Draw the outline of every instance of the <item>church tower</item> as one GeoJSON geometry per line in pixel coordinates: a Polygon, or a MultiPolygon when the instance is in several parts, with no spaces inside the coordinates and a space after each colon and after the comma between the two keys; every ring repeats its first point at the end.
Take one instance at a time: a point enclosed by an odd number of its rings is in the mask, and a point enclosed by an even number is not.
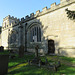
{"type": "Polygon", "coordinates": [[[15,26],[19,21],[19,19],[15,18],[12,16],[12,17],[10,15],[6,16],[3,20],[2,29],[2,37],[1,35],[2,41],[2,46],[6,47],[4,48],[7,49],[9,41],[8,37],[10,33],[11,30],[13,30],[13,26],[15,26]]]}

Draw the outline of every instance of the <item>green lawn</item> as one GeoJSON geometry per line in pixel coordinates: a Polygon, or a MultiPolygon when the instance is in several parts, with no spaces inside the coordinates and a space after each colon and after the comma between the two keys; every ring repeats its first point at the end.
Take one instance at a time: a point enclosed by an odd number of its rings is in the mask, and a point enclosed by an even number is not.
{"type": "Polygon", "coordinates": [[[52,74],[58,75],[62,74],[71,75],[75,75],[75,69],[64,65],[61,66],[61,68],[59,68],[57,72],[52,71],[45,68],[40,68],[35,66],[31,66],[27,65],[28,66],[24,66],[19,69],[17,69],[9,73],[8,75],[12,74],[13,75],[52,75],[50,74],[54,75],[52,74]]]}
{"type": "Polygon", "coordinates": [[[69,62],[75,63],[75,58],[68,57],[62,56],[51,56],[47,55],[47,57],[48,59],[55,58],[55,60],[63,60],[69,62]]]}
{"type": "Polygon", "coordinates": [[[17,54],[16,56],[17,57],[13,59],[9,59],[8,69],[9,68],[10,68],[17,65],[21,63],[26,62],[30,59],[31,59],[35,56],[33,55],[26,55],[22,58],[19,58],[17,54]]]}
{"type": "MultiPolygon", "coordinates": [[[[40,68],[36,66],[31,66],[27,64],[27,65],[25,65],[24,66],[22,65],[17,68],[17,69],[15,69],[13,68],[13,70],[11,72],[8,72],[8,75],[53,75],[54,74],[55,75],[65,74],[65,75],[75,75],[75,68],[74,67],[69,67],[69,66],[67,66],[67,65],[62,63],[62,64],[60,68],[59,67],[57,72],[52,71],[51,69],[43,68],[43,67],[40,67],[40,68]]],[[[9,59],[9,64],[8,64],[9,71],[14,66],[16,67],[16,65],[20,64],[20,63],[24,63],[24,62],[27,63],[28,59],[31,59],[34,58],[34,55],[26,55],[23,58],[18,58],[18,56],[16,56],[16,58],[13,59],[9,59]]],[[[58,56],[49,56],[48,55],[46,56],[49,62],[57,61],[58,59],[61,59],[62,60],[63,59],[63,61],[69,62],[68,61],[72,63],[75,63],[75,59],[74,58],[62,57],[60,56],[59,58],[58,56]],[[52,59],[55,59],[55,60],[52,60],[52,59]],[[55,58],[56,58],[56,59],[55,58]]],[[[42,61],[45,61],[45,57],[41,57],[42,61]]]]}

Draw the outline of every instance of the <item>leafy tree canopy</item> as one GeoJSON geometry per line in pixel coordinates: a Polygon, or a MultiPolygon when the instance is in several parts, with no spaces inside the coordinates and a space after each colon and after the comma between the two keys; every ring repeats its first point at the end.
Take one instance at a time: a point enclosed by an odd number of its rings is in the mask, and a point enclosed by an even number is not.
{"type": "Polygon", "coordinates": [[[66,9],[67,15],[67,17],[70,19],[75,20],[75,11],[68,10],[68,8],[66,9]]]}

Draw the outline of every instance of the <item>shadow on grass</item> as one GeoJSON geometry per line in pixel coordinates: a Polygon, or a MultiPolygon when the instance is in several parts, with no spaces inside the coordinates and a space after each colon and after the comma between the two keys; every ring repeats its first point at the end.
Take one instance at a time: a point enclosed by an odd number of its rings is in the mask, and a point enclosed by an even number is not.
{"type": "Polygon", "coordinates": [[[24,67],[20,67],[22,68],[16,70],[9,73],[8,74],[8,75],[12,74],[13,75],[49,75],[54,73],[52,71],[51,74],[48,70],[34,66],[30,66],[28,65],[24,67]]]}
{"type": "MultiPolygon", "coordinates": [[[[41,68],[34,66],[29,66],[29,65],[21,67],[18,69],[12,71],[7,74],[10,75],[59,75],[63,74],[68,75],[75,75],[75,68],[67,66],[66,66],[62,64],[62,65],[60,68],[59,67],[57,72],[53,72],[50,68],[50,70],[45,68],[41,68]]],[[[26,55],[22,58],[18,58],[18,55],[16,58],[12,59],[9,60],[9,70],[10,68],[10,67],[15,66],[18,64],[25,62],[26,62],[30,59],[33,59],[34,57],[34,55],[26,55]]],[[[63,57],[59,56],[61,57],[55,56],[48,56],[48,61],[50,62],[54,62],[51,60],[49,60],[53,57],[60,59],[67,60],[65,61],[70,61],[70,62],[75,60],[75,59],[66,57],[63,57]]],[[[45,57],[41,57],[42,61],[45,61],[45,57]]]]}
{"type": "Polygon", "coordinates": [[[25,55],[25,56],[21,58],[20,59],[17,55],[16,58],[12,59],[9,59],[8,68],[14,67],[15,66],[21,63],[26,62],[30,59],[33,59],[34,57],[34,55],[25,55]]]}
{"type": "Polygon", "coordinates": [[[62,56],[61,56],[57,58],[64,60],[74,63],[75,63],[75,58],[68,57],[62,56]]]}
{"type": "Polygon", "coordinates": [[[47,58],[50,59],[60,60],[64,60],[68,62],[75,63],[75,58],[68,57],[62,56],[51,56],[47,55],[47,58]]]}
{"type": "Polygon", "coordinates": [[[52,74],[57,75],[62,75],[60,74],[70,75],[74,75],[75,73],[75,68],[70,67],[63,65],[59,68],[57,72],[55,72],[50,69],[51,70],[44,68],[41,67],[41,68],[35,66],[31,66],[27,65],[28,66],[24,66],[19,69],[14,70],[7,74],[10,75],[54,75],[52,74]]]}

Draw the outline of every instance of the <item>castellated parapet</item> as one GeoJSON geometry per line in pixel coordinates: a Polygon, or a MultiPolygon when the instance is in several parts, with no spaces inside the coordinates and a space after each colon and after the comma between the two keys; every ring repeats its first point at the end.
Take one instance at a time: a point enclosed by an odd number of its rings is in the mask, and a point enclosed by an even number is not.
{"type": "Polygon", "coordinates": [[[37,10],[36,13],[37,16],[40,12],[40,10],[37,10]]]}
{"type": "MultiPolygon", "coordinates": [[[[31,18],[35,18],[43,15],[49,13],[53,11],[61,8],[65,6],[75,2],[75,0],[60,0],[60,4],[56,5],[56,3],[51,4],[50,8],[44,7],[40,13],[40,10],[37,10],[35,14],[33,13],[32,13],[29,15],[25,16],[25,19],[24,17],[20,19],[22,20],[21,21],[22,21],[27,21],[33,19],[31,18]]],[[[12,20],[16,21],[16,23],[19,22],[20,22],[19,18],[18,20],[16,17],[15,19],[13,15],[12,17],[9,15],[3,19],[3,22],[8,19],[12,19],[12,20]]],[[[15,23],[11,23],[14,24],[15,24],[15,23]]]]}
{"type": "MultiPolygon", "coordinates": [[[[60,4],[56,5],[56,3],[51,4],[50,8],[44,7],[40,13],[40,10],[37,10],[35,14],[33,13],[32,13],[29,15],[25,16],[25,19],[24,17],[20,19],[22,20],[21,21],[27,21],[33,19],[31,18],[35,18],[43,15],[49,13],[53,11],[61,8],[74,2],[75,2],[75,0],[60,0],[60,4]]],[[[4,21],[8,19],[11,19],[15,21],[16,21],[16,23],[19,22],[20,20],[16,18],[15,19],[13,15],[12,17],[9,15],[2,20],[4,21]]],[[[16,24],[14,23],[12,23],[12,24],[16,24]]]]}
{"type": "Polygon", "coordinates": [[[34,13],[31,13],[30,16],[32,19],[34,17],[34,13]]]}
{"type": "Polygon", "coordinates": [[[2,30],[3,29],[5,29],[9,27],[10,26],[12,26],[20,22],[20,21],[21,20],[16,17],[8,15],[9,16],[6,16],[3,20],[2,30]]]}
{"type": "Polygon", "coordinates": [[[56,2],[52,4],[51,3],[51,8],[56,7],[56,2]]]}
{"type": "Polygon", "coordinates": [[[10,19],[10,15],[6,16],[4,19],[3,17],[3,21],[8,20],[6,19],[10,19]]]}
{"type": "Polygon", "coordinates": [[[42,11],[47,11],[47,7],[44,7],[42,11]]]}
{"type": "Polygon", "coordinates": [[[19,19],[16,18],[18,17],[11,16],[10,15],[6,16],[3,20],[4,21],[8,19],[10,19],[18,21],[19,19]]]}
{"type": "Polygon", "coordinates": [[[48,8],[46,7],[45,6],[42,10],[42,12],[40,12],[40,9],[38,12],[37,10],[35,16],[36,14],[35,18],[38,14],[40,16],[44,14],[46,14],[53,11],[61,8],[74,2],[75,2],[75,0],[61,0],[60,3],[61,4],[56,5],[56,3],[51,4],[51,8],[46,9],[48,8]]]}
{"type": "MultiPolygon", "coordinates": [[[[60,0],[60,3],[63,3],[67,1],[70,1],[70,0],[60,0]]],[[[72,0],[71,1],[72,1],[72,0]]]]}
{"type": "Polygon", "coordinates": [[[21,18],[21,22],[22,21],[26,20],[23,18],[25,17],[21,18]]]}
{"type": "Polygon", "coordinates": [[[29,15],[28,15],[24,17],[26,18],[24,19],[29,19],[29,15]]]}
{"type": "MultiPolygon", "coordinates": [[[[24,21],[31,20],[31,18],[35,17],[39,17],[40,16],[48,13],[61,8],[74,2],[75,2],[75,0],[60,0],[60,4],[56,5],[56,3],[51,4],[51,7],[50,8],[44,7],[40,13],[40,10],[37,10],[35,14],[33,13],[30,14],[30,17],[29,15],[25,16],[25,19],[24,17],[20,19],[22,20],[21,21],[24,21]]],[[[12,19],[13,20],[17,22],[15,23],[19,22],[20,20],[15,17],[15,19],[13,15],[12,17],[9,15],[7,16],[3,19],[3,22],[8,19],[12,19]]],[[[12,22],[12,24],[13,24],[13,23],[12,22]]]]}
{"type": "Polygon", "coordinates": [[[44,7],[40,13],[40,10],[37,10],[35,14],[33,13],[30,14],[30,17],[29,15],[25,16],[25,20],[23,17],[21,20],[21,21],[25,21],[32,20],[30,19],[34,17],[35,18],[43,15],[49,13],[53,11],[61,8],[65,6],[75,2],[75,0],[60,0],[60,4],[56,5],[56,3],[51,4],[50,8],[44,7]]]}

